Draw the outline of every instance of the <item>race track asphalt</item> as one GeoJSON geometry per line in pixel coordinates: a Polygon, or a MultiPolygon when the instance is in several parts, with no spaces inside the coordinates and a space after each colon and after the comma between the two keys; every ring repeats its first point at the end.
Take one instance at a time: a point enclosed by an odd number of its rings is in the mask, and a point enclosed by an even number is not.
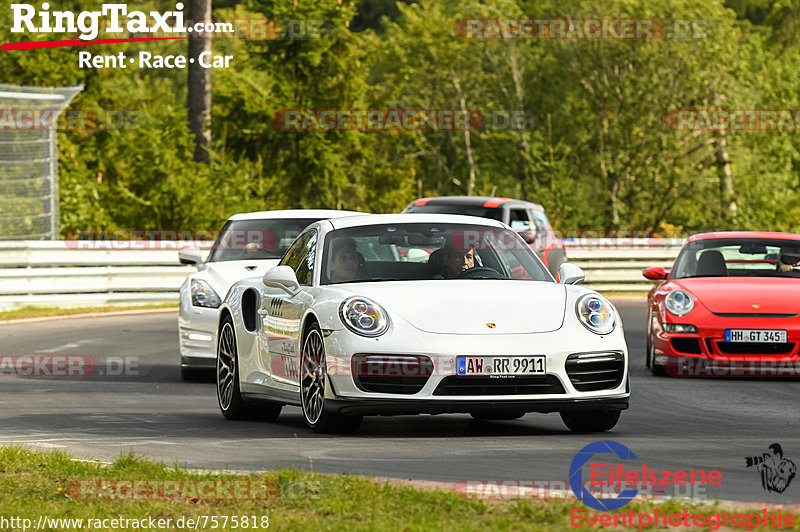
{"type": "Polygon", "coordinates": [[[131,450],[157,460],[199,468],[255,471],[292,466],[306,470],[452,482],[493,479],[566,481],[571,461],[579,450],[593,441],[605,439],[622,443],[634,452],[640,461],[626,461],[626,467],[665,470],[721,470],[722,484],[696,487],[692,493],[685,487],[665,493],[703,498],[780,503],[800,503],[800,480],[795,479],[783,494],[765,492],[758,472],[745,466],[745,456],[761,456],[773,442],[781,445],[786,458],[800,464],[800,379],[679,379],[652,376],[644,366],[645,340],[645,307],[642,301],[618,300],[631,355],[632,403],[614,430],[600,435],[570,434],[556,414],[529,414],[517,421],[479,422],[466,415],[368,417],[357,434],[350,436],[315,435],[305,428],[299,408],[286,407],[277,422],[230,422],[219,414],[213,382],[182,383],[178,372],[176,312],[153,311],[145,314],[50,320],[0,324],[0,355],[87,356],[98,360],[98,373],[83,377],[0,377],[0,444],[21,444],[40,449],[63,449],[81,457],[109,460],[131,450]]]}

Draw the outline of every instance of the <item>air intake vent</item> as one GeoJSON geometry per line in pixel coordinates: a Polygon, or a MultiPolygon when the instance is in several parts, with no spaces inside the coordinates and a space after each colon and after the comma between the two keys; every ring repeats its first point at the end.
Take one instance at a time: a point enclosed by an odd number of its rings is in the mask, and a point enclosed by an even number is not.
{"type": "Polygon", "coordinates": [[[615,352],[606,353],[586,353],[569,355],[565,364],[565,368],[572,384],[579,391],[592,391],[617,388],[620,384],[624,375],[625,363],[623,354],[615,352]]]}
{"type": "Polygon", "coordinates": [[[415,394],[422,390],[433,372],[433,363],[429,357],[422,355],[398,355],[356,354],[352,360],[352,368],[354,381],[357,387],[365,392],[399,394],[415,394]]]}
{"type": "Polygon", "coordinates": [[[552,375],[537,375],[535,376],[495,377],[485,376],[451,376],[444,378],[434,392],[434,396],[473,396],[496,395],[526,395],[549,394],[564,394],[565,390],[556,376],[552,375]]]}

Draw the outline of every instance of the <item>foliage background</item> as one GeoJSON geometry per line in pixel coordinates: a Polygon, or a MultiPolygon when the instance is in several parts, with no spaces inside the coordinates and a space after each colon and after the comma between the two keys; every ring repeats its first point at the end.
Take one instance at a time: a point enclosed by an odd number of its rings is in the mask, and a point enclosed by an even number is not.
{"type": "MultiPolygon", "coordinates": [[[[743,131],[724,134],[733,189],[723,188],[725,173],[719,159],[720,133],[676,131],[665,126],[664,114],[677,108],[797,109],[800,90],[799,7],[790,0],[645,0],[496,0],[343,1],[248,0],[214,2],[214,18],[321,19],[330,28],[320,40],[216,40],[213,51],[234,56],[231,69],[212,70],[212,165],[192,162],[193,144],[185,111],[187,71],[161,69],[79,69],[76,48],[0,52],[0,82],[40,86],[86,85],[69,108],[134,111],[136,118],[133,129],[60,132],[61,235],[77,230],[215,228],[235,212],[280,208],[317,207],[396,212],[418,196],[458,194],[483,194],[525,198],[544,205],[556,229],[633,229],[665,234],[681,231],[742,229],[800,231],[800,133],[743,131]],[[485,114],[523,110],[527,119],[523,129],[484,128],[470,133],[471,164],[464,132],[280,132],[271,125],[272,115],[279,109],[460,108],[462,101],[485,114]],[[458,18],[653,18],[700,21],[705,33],[678,39],[638,40],[467,40],[454,37],[453,24],[458,18]]],[[[185,41],[89,46],[94,54],[138,53],[185,54],[185,41]]],[[[10,8],[0,8],[0,42],[58,38],[44,34],[12,34],[10,8]]],[[[100,1],[76,0],[54,4],[51,9],[98,10],[100,1]]],[[[174,2],[137,2],[137,9],[168,11],[174,2]]]]}

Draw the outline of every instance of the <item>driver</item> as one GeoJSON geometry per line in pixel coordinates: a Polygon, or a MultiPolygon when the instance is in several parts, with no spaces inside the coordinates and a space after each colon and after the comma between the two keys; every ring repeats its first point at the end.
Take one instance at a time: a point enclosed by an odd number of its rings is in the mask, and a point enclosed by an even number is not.
{"type": "Polygon", "coordinates": [[[350,238],[340,238],[333,241],[331,248],[330,273],[330,279],[331,283],[340,283],[353,281],[358,278],[359,269],[357,248],[356,242],[350,238]]]}
{"type": "Polygon", "coordinates": [[[783,272],[791,272],[800,267],[800,247],[782,247],[779,258],[778,265],[778,271],[783,272]]]}
{"type": "Polygon", "coordinates": [[[475,266],[475,254],[474,245],[465,250],[461,249],[457,249],[448,242],[444,249],[442,274],[445,279],[452,279],[456,278],[465,271],[475,266]]]}

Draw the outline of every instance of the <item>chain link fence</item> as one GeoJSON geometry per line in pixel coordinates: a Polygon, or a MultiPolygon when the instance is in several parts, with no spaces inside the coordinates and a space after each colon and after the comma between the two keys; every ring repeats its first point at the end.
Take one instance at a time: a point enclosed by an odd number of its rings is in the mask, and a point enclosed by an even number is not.
{"type": "Polygon", "coordinates": [[[83,84],[61,88],[34,87],[0,84],[0,240],[55,240],[59,237],[58,152],[57,148],[58,116],[83,88],[83,84]]]}

